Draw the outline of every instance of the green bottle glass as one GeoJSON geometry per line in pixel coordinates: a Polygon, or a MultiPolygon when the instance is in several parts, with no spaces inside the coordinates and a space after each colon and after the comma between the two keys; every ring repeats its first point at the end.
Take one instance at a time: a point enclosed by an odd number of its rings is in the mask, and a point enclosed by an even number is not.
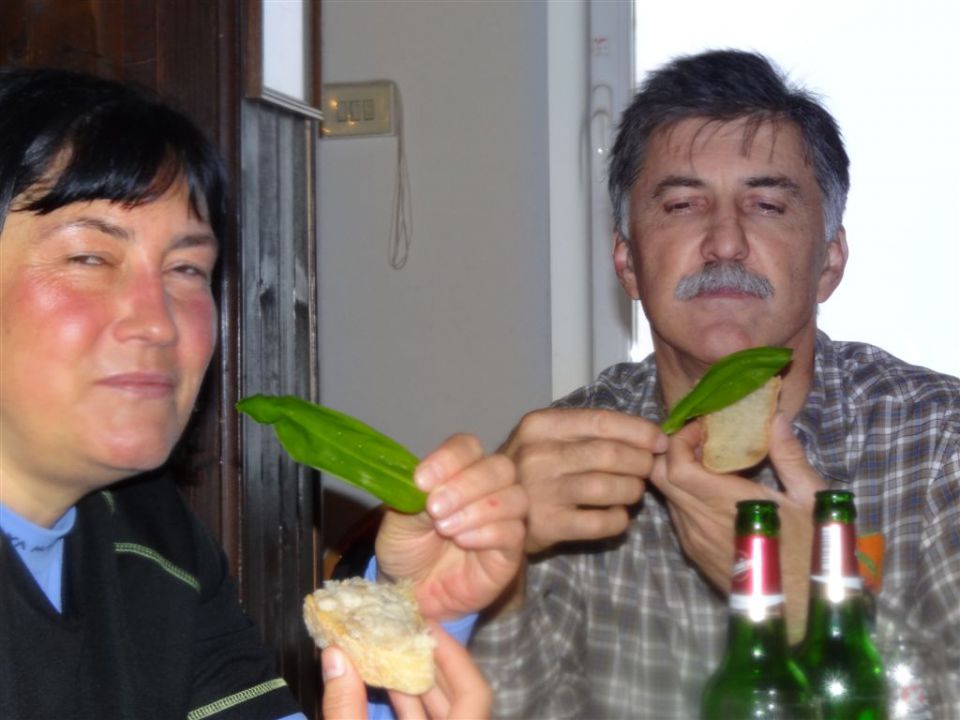
{"type": "Polygon", "coordinates": [[[730,598],[730,614],[727,649],[719,667],[709,679],[702,698],[702,716],[704,720],[806,720],[819,718],[807,681],[790,656],[787,640],[779,558],[779,521],[776,502],[768,501],[745,501],[737,503],[736,534],[736,549],[730,598]]]}
{"type": "Polygon", "coordinates": [[[828,490],[816,493],[814,513],[815,532],[814,536],[809,605],[806,634],[796,653],[796,660],[807,676],[824,720],[882,720],[887,718],[887,688],[883,662],[869,634],[862,586],[856,557],[855,510],[853,494],[845,491],[828,490]]]}

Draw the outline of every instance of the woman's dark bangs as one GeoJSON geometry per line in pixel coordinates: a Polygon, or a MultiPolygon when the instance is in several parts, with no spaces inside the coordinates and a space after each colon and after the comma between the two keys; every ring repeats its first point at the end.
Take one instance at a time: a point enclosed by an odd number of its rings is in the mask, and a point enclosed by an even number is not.
{"type": "Polygon", "coordinates": [[[33,199],[28,209],[44,214],[74,202],[101,200],[135,204],[151,200],[166,188],[158,187],[165,181],[168,186],[178,174],[179,168],[165,168],[164,164],[170,162],[166,139],[148,119],[128,106],[116,105],[103,108],[91,116],[79,118],[64,137],[56,157],[50,159],[47,172],[54,171],[58,178],[42,196],[33,199]]]}
{"type": "Polygon", "coordinates": [[[47,213],[75,202],[106,200],[132,206],[157,200],[181,178],[187,180],[192,210],[209,223],[219,237],[222,221],[223,183],[218,160],[206,147],[205,141],[180,117],[161,106],[118,104],[105,107],[87,117],[80,118],[69,131],[55,157],[49,158],[47,173],[64,161],[63,167],[58,169],[56,182],[28,203],[27,209],[41,213],[47,213]]]}

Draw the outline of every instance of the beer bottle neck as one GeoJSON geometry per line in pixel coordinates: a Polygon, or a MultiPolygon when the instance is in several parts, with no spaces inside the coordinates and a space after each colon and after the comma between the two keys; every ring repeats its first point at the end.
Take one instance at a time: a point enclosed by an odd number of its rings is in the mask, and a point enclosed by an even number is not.
{"type": "Polygon", "coordinates": [[[739,534],[736,540],[736,555],[732,579],[730,599],[730,617],[728,643],[728,656],[747,662],[766,662],[788,656],[784,615],[784,600],[779,563],[779,547],[777,537],[760,533],[739,534]]]}
{"type": "Polygon", "coordinates": [[[869,636],[864,598],[861,594],[851,594],[840,600],[833,600],[825,593],[818,593],[816,587],[812,587],[808,613],[807,631],[806,636],[809,642],[842,637],[851,641],[856,641],[869,636]]]}
{"type": "Polygon", "coordinates": [[[843,637],[858,638],[867,634],[865,605],[855,552],[855,530],[852,523],[826,519],[817,523],[814,540],[807,633],[811,640],[818,638],[843,637]]]}
{"type": "Polygon", "coordinates": [[[773,616],[759,621],[751,620],[748,616],[733,612],[730,617],[728,629],[727,661],[742,666],[756,665],[761,667],[787,661],[789,657],[789,647],[787,641],[785,621],[782,616],[773,616]]]}

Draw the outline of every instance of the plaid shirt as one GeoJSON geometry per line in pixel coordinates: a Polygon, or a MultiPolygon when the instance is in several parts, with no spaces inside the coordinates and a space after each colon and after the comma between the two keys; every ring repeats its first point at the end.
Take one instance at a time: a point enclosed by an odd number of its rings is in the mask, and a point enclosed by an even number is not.
{"type": "MultiPolygon", "coordinates": [[[[684,557],[662,498],[650,490],[625,537],[561,552],[530,565],[525,609],[479,628],[472,651],[493,685],[498,715],[513,718],[697,718],[702,687],[725,650],[728,612],[727,599],[712,589],[684,557]]],[[[856,494],[859,533],[883,532],[886,542],[883,586],[876,600],[878,641],[890,667],[889,644],[898,636],[906,662],[921,678],[932,718],[960,718],[960,380],[905,364],[871,345],[834,342],[820,332],[817,340],[814,378],[805,406],[793,423],[811,464],[832,487],[851,489],[856,494]]],[[[640,364],[621,364],[605,370],[596,382],[559,401],[557,406],[608,408],[660,421],[663,415],[653,357],[640,364]]],[[[777,482],[767,466],[758,473],[759,482],[777,482]]]]}

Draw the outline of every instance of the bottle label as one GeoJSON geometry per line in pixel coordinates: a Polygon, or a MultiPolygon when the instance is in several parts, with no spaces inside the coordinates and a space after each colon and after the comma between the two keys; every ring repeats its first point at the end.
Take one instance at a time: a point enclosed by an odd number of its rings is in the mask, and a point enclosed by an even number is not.
{"type": "Polygon", "coordinates": [[[747,615],[754,622],[783,615],[784,596],[782,591],[778,544],[776,539],[761,535],[746,535],[737,538],[730,599],[730,609],[734,612],[747,615]]]}
{"type": "Polygon", "coordinates": [[[841,602],[847,598],[861,593],[862,583],[855,553],[856,541],[854,526],[848,523],[825,523],[820,525],[814,539],[813,568],[811,579],[814,583],[811,591],[831,602],[841,602]]]}

